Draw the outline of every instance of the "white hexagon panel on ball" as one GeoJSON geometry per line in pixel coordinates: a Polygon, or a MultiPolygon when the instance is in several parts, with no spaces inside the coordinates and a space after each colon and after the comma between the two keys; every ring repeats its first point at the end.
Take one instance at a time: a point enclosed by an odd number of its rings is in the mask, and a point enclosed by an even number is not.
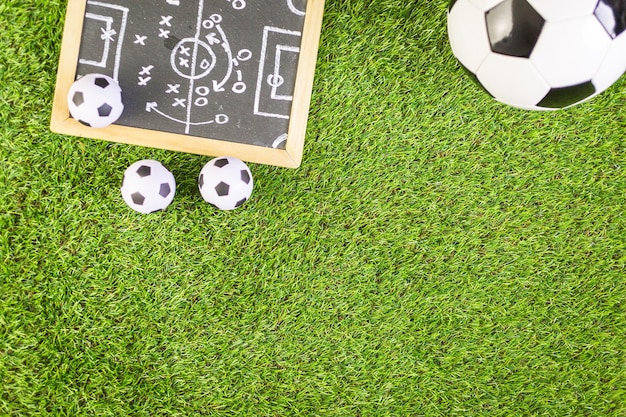
{"type": "Polygon", "coordinates": [[[463,1],[450,11],[448,18],[448,34],[453,52],[462,65],[470,71],[476,73],[480,65],[490,52],[489,40],[487,34],[486,28],[483,24],[484,20],[484,11],[469,1],[463,1]]]}
{"type": "Polygon", "coordinates": [[[562,87],[590,81],[600,67],[608,51],[612,40],[593,14],[588,16],[560,21],[547,21],[539,39],[530,57],[532,62],[552,87],[562,87]]]}

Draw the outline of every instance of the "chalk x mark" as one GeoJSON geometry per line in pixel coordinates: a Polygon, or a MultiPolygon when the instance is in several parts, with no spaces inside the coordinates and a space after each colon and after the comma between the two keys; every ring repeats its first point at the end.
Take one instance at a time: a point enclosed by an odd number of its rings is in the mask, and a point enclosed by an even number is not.
{"type": "Polygon", "coordinates": [[[146,46],[145,41],[147,40],[147,36],[137,35],[136,33],[135,38],[134,44],[137,44],[142,46],[146,46]]]}

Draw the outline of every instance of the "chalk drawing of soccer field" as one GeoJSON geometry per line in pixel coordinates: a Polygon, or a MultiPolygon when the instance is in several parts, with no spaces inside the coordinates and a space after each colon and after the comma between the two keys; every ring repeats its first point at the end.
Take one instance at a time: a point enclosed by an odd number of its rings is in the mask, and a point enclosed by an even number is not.
{"type": "MultiPolygon", "coordinates": [[[[210,8],[204,0],[198,0],[194,32],[176,42],[169,59],[171,69],[184,80],[168,82],[167,94],[184,89],[183,95],[175,98],[168,110],[156,100],[146,103],[146,111],[158,114],[172,121],[184,125],[184,134],[190,134],[195,126],[228,125],[234,118],[226,111],[209,111],[209,107],[220,107],[220,95],[248,95],[251,79],[242,63],[255,58],[258,62],[257,78],[254,93],[254,105],[252,111],[254,116],[284,119],[289,120],[295,82],[284,74],[294,73],[299,58],[301,35],[300,31],[267,26],[263,27],[262,42],[259,53],[254,52],[256,45],[234,50],[229,39],[228,24],[225,20],[224,9],[210,8]],[[185,109],[184,115],[176,110],[185,109]]],[[[271,146],[283,145],[286,140],[276,141],[277,137],[284,137],[288,124],[284,124],[284,132],[279,132],[271,137],[271,146]]],[[[286,0],[289,13],[301,17],[306,15],[294,6],[294,0],[286,0]]],[[[236,0],[230,3],[234,11],[246,11],[246,1],[236,0]]],[[[177,18],[169,16],[161,16],[160,26],[165,21],[170,28],[177,18]]],[[[170,31],[160,30],[160,37],[168,37],[170,31]]]]}
{"type": "Polygon", "coordinates": [[[217,3],[206,0],[186,1],[166,0],[158,14],[150,13],[144,9],[141,22],[134,15],[133,5],[126,0],[117,0],[116,4],[89,0],[85,19],[87,32],[93,37],[88,41],[97,48],[84,49],[84,54],[94,55],[88,58],[81,55],[79,63],[111,71],[114,78],[118,80],[121,66],[123,91],[130,92],[132,97],[146,98],[140,106],[144,114],[133,113],[133,119],[160,117],[162,122],[153,122],[165,129],[189,135],[197,135],[203,132],[224,129],[230,124],[263,126],[268,124],[258,120],[263,118],[282,119],[286,122],[272,122],[272,126],[281,126],[280,130],[267,133],[266,137],[253,139],[274,147],[283,146],[286,141],[295,84],[293,76],[298,65],[302,33],[299,29],[306,14],[302,9],[306,3],[301,0],[274,0],[275,6],[285,18],[269,23],[282,23],[282,25],[249,25],[246,29],[239,24],[238,18],[251,9],[246,0],[223,0],[217,3]],[[129,30],[129,47],[124,47],[124,36],[127,25],[129,30]],[[227,104],[238,102],[236,108],[227,104]],[[128,67],[135,66],[132,74],[128,67]],[[137,78],[136,83],[128,81],[137,78]],[[250,112],[245,118],[243,112],[250,112]]]}
{"type": "MultiPolygon", "coordinates": [[[[92,72],[108,74],[120,83],[125,111],[115,125],[132,129],[133,138],[120,140],[148,144],[157,137],[154,147],[181,148],[176,143],[194,143],[193,150],[202,147],[201,139],[206,139],[209,147],[224,142],[267,148],[287,150],[295,133],[297,142],[304,135],[317,49],[324,0],[232,0],[69,0],[66,27],[74,10],[81,12],[80,38],[75,63],[75,79],[92,72]],[[144,132],[146,139],[133,139],[137,131],[144,132]],[[306,33],[309,47],[303,48],[306,33]]],[[[68,30],[64,35],[64,43],[69,34],[68,30]]]]}

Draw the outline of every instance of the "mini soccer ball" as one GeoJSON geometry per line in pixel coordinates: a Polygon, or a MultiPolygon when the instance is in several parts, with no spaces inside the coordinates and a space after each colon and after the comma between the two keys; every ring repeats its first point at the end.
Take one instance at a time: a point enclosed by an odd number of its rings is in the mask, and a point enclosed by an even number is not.
{"type": "Polygon", "coordinates": [[[451,0],[448,15],[448,34],[453,53],[484,89],[497,100],[506,104],[524,109],[541,110],[551,110],[568,107],[590,99],[610,87],[626,70],[626,0],[451,0]]]}
{"type": "Polygon", "coordinates": [[[95,128],[103,128],[113,123],[118,120],[122,113],[124,108],[121,95],[121,90],[118,84],[115,80],[108,76],[100,74],[88,74],[80,78],[73,83],[68,94],[68,105],[71,116],[82,124],[95,128]]]}
{"type": "Polygon", "coordinates": [[[201,195],[205,201],[214,205],[222,210],[232,210],[241,206],[250,198],[253,188],[253,180],[251,172],[244,162],[236,158],[230,157],[219,157],[208,162],[202,169],[198,179],[198,184],[201,195]]]}
{"type": "Polygon", "coordinates": [[[174,198],[176,187],[174,176],[168,169],[159,162],[154,160],[140,160],[127,168],[124,174],[121,190],[122,197],[129,207],[141,213],[147,214],[167,208],[174,198]]]}

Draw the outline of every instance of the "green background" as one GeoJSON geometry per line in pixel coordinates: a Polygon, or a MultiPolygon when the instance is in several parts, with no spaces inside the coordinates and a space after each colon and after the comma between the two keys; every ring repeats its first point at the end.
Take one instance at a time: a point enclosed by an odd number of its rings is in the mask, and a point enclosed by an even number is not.
{"type": "Polygon", "coordinates": [[[52,134],[48,128],[66,2],[55,0],[3,0],[0,11],[0,415],[192,416],[197,415],[428,416],[622,416],[626,415],[625,224],[625,78],[592,101],[567,110],[545,113],[525,112],[496,103],[471,82],[452,55],[446,38],[446,2],[327,0],[303,164],[297,171],[251,164],[256,186],[251,201],[235,212],[219,212],[201,200],[195,180],[209,158],[52,134]],[[178,182],[177,196],[167,211],[145,216],[129,210],[119,194],[123,171],[129,164],[144,158],[158,159],[172,170],[178,182]]]}

